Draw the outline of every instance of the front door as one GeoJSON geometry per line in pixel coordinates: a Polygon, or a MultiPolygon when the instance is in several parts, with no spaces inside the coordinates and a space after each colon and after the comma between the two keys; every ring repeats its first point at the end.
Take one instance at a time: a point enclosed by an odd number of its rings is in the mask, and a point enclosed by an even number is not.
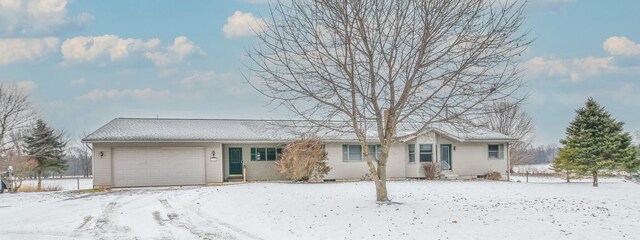
{"type": "Polygon", "coordinates": [[[440,157],[441,169],[444,170],[452,170],[451,151],[451,144],[441,144],[440,147],[440,157]]]}
{"type": "Polygon", "coordinates": [[[241,175],[242,173],[242,148],[229,148],[229,174],[232,175],[241,175]]]}

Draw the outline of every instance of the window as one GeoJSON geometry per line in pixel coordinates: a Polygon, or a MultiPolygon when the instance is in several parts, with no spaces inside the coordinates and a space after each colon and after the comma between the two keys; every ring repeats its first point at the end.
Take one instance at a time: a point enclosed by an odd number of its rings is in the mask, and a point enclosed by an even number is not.
{"type": "Polygon", "coordinates": [[[431,144],[421,144],[419,145],[420,149],[420,162],[432,162],[433,160],[433,145],[431,144]]]}
{"type": "Polygon", "coordinates": [[[415,144],[409,144],[408,146],[409,162],[415,162],[415,144]]]}
{"type": "Polygon", "coordinates": [[[362,149],[360,145],[349,145],[345,144],[344,146],[343,144],[343,161],[362,161],[362,149]]]}
{"type": "Polygon", "coordinates": [[[488,158],[491,159],[500,159],[498,160],[504,159],[504,144],[489,144],[488,147],[488,158]]]}
{"type": "Polygon", "coordinates": [[[251,148],[251,160],[254,161],[274,161],[278,159],[279,155],[283,154],[282,153],[282,148],[251,148]]]}
{"type": "Polygon", "coordinates": [[[368,145],[369,154],[375,159],[373,160],[380,160],[381,158],[381,145],[379,144],[377,145],[368,145]]]}

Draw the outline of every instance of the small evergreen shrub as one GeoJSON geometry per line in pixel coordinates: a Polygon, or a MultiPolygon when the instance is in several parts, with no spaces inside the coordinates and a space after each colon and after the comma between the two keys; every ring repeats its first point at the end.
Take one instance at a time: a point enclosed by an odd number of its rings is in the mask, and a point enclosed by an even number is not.
{"type": "Polygon", "coordinates": [[[436,163],[430,162],[422,165],[422,168],[425,175],[425,178],[428,180],[434,180],[439,178],[440,177],[441,169],[440,163],[436,163]]]}

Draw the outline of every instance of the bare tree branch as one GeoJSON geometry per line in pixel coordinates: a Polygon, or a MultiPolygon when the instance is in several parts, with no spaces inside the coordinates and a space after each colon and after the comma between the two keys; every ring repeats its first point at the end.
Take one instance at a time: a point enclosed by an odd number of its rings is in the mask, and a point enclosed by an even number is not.
{"type": "Polygon", "coordinates": [[[26,93],[15,84],[5,83],[0,83],[0,155],[7,149],[7,145],[16,142],[12,141],[6,141],[9,134],[17,130],[25,128],[34,120],[34,111],[29,99],[29,95],[26,93]]]}
{"type": "Polygon", "coordinates": [[[495,102],[491,111],[486,116],[486,127],[495,131],[515,138],[520,140],[510,145],[509,152],[509,159],[511,167],[518,165],[530,164],[535,157],[536,152],[532,150],[535,137],[535,130],[534,123],[530,115],[518,104],[506,102],[495,102]]]}

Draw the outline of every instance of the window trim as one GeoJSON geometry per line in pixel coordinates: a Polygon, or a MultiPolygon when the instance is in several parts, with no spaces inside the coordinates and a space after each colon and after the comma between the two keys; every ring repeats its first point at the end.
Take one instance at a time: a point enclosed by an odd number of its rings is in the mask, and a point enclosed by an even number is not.
{"type": "Polygon", "coordinates": [[[409,163],[415,163],[415,145],[417,144],[408,144],[407,151],[408,149],[408,153],[409,163]]]}
{"type": "Polygon", "coordinates": [[[261,162],[270,162],[277,161],[284,150],[282,147],[251,147],[250,150],[250,161],[261,162]],[[269,149],[273,149],[274,152],[275,150],[275,159],[271,159],[267,158],[269,150],[269,149]],[[260,157],[261,158],[257,159],[256,160],[258,150],[259,149],[264,152],[264,156],[263,157],[261,152],[260,157]],[[281,149],[280,151],[278,150],[281,149]]]}
{"type": "Polygon", "coordinates": [[[434,158],[434,153],[433,144],[419,144],[419,150],[418,148],[419,156],[419,161],[420,163],[424,163],[433,162],[434,158]],[[422,146],[430,146],[431,148],[427,153],[425,150],[425,153],[422,152],[422,146]],[[430,160],[423,161],[422,159],[422,155],[425,155],[430,156],[430,160]]]}
{"type": "Polygon", "coordinates": [[[488,153],[487,151],[488,160],[504,160],[505,158],[505,144],[488,144],[487,147],[488,153]],[[498,150],[497,151],[491,150],[491,146],[497,146],[498,148],[498,150]],[[496,153],[497,157],[495,157],[490,154],[495,153],[496,153]]]}
{"type": "Polygon", "coordinates": [[[342,147],[343,162],[360,162],[364,161],[363,153],[361,145],[357,144],[343,144],[342,147]],[[350,150],[352,146],[356,146],[360,148],[360,159],[350,159],[351,154],[350,150]]]}
{"type": "Polygon", "coordinates": [[[374,151],[373,153],[375,154],[374,156],[374,160],[378,160],[378,162],[381,158],[382,150],[381,144],[371,144],[367,146],[367,151],[368,151],[370,155],[372,146],[374,151]]]}

